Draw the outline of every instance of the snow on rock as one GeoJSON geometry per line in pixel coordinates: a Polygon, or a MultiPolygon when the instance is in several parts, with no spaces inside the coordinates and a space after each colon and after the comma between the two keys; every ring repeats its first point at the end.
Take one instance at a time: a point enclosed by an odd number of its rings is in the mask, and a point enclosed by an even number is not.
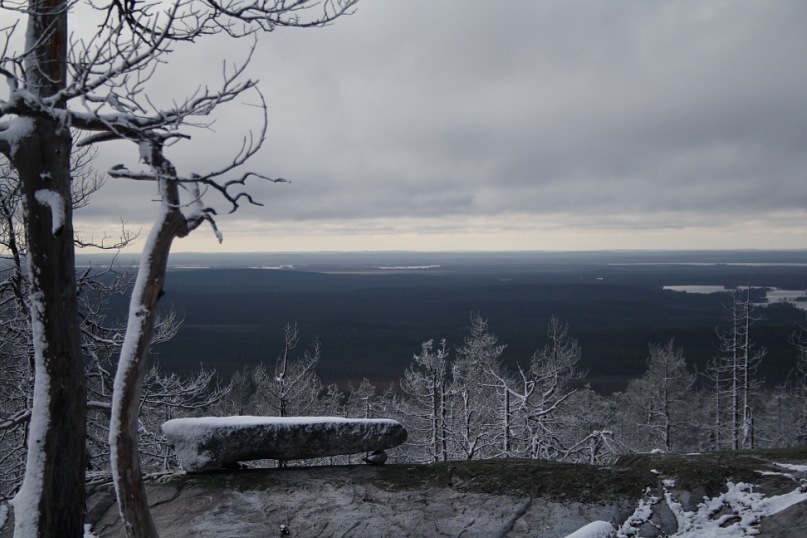
{"type": "Polygon", "coordinates": [[[807,494],[798,489],[786,494],[766,497],[749,484],[728,482],[727,491],[711,499],[707,499],[693,512],[682,510],[680,505],[672,501],[668,495],[668,503],[679,521],[679,531],[672,536],[681,538],[726,537],[757,535],[757,528],[762,518],[772,516],[797,503],[807,501],[807,494]]]}
{"type": "Polygon", "coordinates": [[[616,531],[610,522],[602,521],[595,521],[566,536],[566,538],[612,538],[616,536],[616,531]]]}
{"type": "Polygon", "coordinates": [[[231,417],[207,417],[174,419],[163,423],[162,429],[170,443],[174,445],[178,460],[186,471],[197,472],[218,469],[236,462],[263,459],[292,460],[352,454],[381,450],[398,446],[406,440],[407,432],[401,423],[390,419],[349,419],[338,417],[268,417],[235,416],[231,417]]]}
{"type": "Polygon", "coordinates": [[[640,499],[634,512],[623,524],[620,528],[618,534],[621,537],[629,536],[636,533],[638,529],[652,518],[653,514],[653,506],[659,502],[659,497],[651,495],[649,491],[647,491],[644,499],[640,499]]]}
{"type": "MultiPolygon", "coordinates": [[[[726,491],[712,498],[707,498],[693,511],[686,510],[665,487],[664,501],[648,492],[645,498],[640,500],[636,509],[615,534],[605,534],[601,536],[616,536],[620,538],[630,538],[638,536],[668,536],[672,538],[729,538],[755,535],[759,533],[758,528],[763,519],[771,517],[799,503],[807,502],[807,491],[800,487],[786,494],[766,496],[749,484],[728,482],[726,491]],[[664,506],[674,514],[678,529],[664,529],[652,520],[664,506]],[[645,534],[650,527],[658,529],[660,533],[645,534]]],[[[573,533],[570,537],[578,538],[602,535],[573,533]]],[[[576,532],[582,532],[587,526],[576,532]]]]}
{"type": "Polygon", "coordinates": [[[807,472],[807,465],[802,465],[783,463],[777,462],[773,465],[792,471],[797,472],[807,472]]]}

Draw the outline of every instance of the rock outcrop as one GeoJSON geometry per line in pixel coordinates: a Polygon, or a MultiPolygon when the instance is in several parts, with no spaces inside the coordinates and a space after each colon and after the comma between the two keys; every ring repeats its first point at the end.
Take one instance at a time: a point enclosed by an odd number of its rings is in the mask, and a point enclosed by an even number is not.
{"type": "Polygon", "coordinates": [[[288,460],[318,458],[384,450],[400,445],[408,437],[405,429],[398,421],[387,419],[354,419],[323,417],[209,417],[176,419],[165,422],[162,427],[167,439],[174,446],[178,460],[186,471],[195,472],[219,469],[238,462],[263,459],[288,460]]]}
{"type": "MultiPolygon", "coordinates": [[[[448,462],[425,465],[395,464],[394,450],[387,465],[361,465],[232,470],[174,475],[146,483],[151,510],[161,536],[264,538],[273,536],[528,537],[563,537],[579,530],[577,536],[611,536],[631,522],[630,535],[643,538],[674,535],[693,536],[755,535],[764,538],[803,538],[807,533],[807,448],[702,454],[643,455],[626,457],[607,467],[518,459],[448,462]],[[687,517],[695,512],[705,516],[689,527],[687,517]],[[755,517],[745,499],[764,509],[755,517]],[[744,488],[752,493],[735,498],[731,496],[744,488]]],[[[93,534],[99,538],[125,536],[116,505],[110,505],[109,485],[95,484],[88,493],[94,501],[93,515],[107,509],[99,520],[91,520],[93,534]]],[[[11,538],[13,523],[0,530],[0,538],[11,538]]]]}
{"type": "MultiPolygon", "coordinates": [[[[161,536],[212,538],[228,537],[257,538],[281,536],[281,525],[285,526],[292,537],[492,537],[565,536],[592,521],[601,520],[618,522],[633,511],[643,483],[650,484],[653,477],[631,472],[616,474],[587,467],[530,461],[491,461],[455,462],[428,465],[370,465],[274,468],[188,474],[148,486],[148,494],[156,524],[161,536]],[[580,479],[594,479],[583,487],[580,479]],[[613,488],[607,483],[616,477],[613,488]]],[[[100,538],[123,537],[119,516],[114,505],[103,519],[93,526],[93,533],[100,538]]]]}

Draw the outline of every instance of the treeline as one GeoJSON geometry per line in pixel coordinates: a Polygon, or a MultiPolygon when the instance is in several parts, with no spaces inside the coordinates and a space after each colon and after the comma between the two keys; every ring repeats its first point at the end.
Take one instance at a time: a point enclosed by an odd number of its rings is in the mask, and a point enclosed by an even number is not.
{"type": "MultiPolygon", "coordinates": [[[[147,374],[142,396],[139,440],[143,469],[151,473],[170,472],[179,466],[160,428],[163,421],[184,416],[218,415],[385,417],[403,422],[410,436],[405,444],[390,451],[390,462],[412,463],[509,457],[538,458],[603,465],[619,455],[654,451],[681,452],[796,446],[807,441],[807,341],[795,335],[793,341],[798,367],[788,382],[772,388],[763,386],[756,372],[766,353],[752,343],[754,316],[748,296],[734,293],[726,327],[719,335],[716,353],[704,371],[695,372],[673,339],[649,345],[645,371],[620,392],[601,395],[590,388],[580,364],[583,351],[565,323],[554,316],[548,324],[545,339],[530,358],[514,369],[501,362],[506,345],[500,343],[481,314],[471,315],[468,332],[455,347],[444,340],[425,340],[397,382],[382,388],[365,379],[342,388],[333,384],[324,386],[317,374],[322,349],[318,340],[301,347],[299,327],[289,324],[282,330],[282,345],[274,363],[242,368],[224,385],[213,372],[202,370],[190,376],[163,373],[156,365],[147,374]]],[[[0,500],[12,498],[22,480],[30,403],[30,374],[25,355],[6,355],[0,387],[0,500]]],[[[108,477],[109,401],[113,353],[97,354],[88,364],[88,450],[92,472],[108,477]]],[[[327,464],[359,462],[361,455],[289,464],[327,464]]],[[[157,338],[170,339],[178,327],[175,319],[165,319],[157,338]]],[[[273,466],[275,461],[250,464],[273,466]]]]}
{"type": "Polygon", "coordinates": [[[681,452],[796,446],[807,441],[807,357],[802,339],[793,338],[799,366],[788,383],[765,389],[756,372],[766,353],[752,341],[753,313],[748,297],[734,293],[728,328],[719,334],[717,352],[704,371],[695,373],[674,340],[649,345],[645,373],[630,382],[624,391],[608,395],[599,394],[585,384],[585,374],[579,367],[582,351],[566,325],[557,318],[550,320],[545,342],[524,366],[514,371],[503,366],[501,358],[504,349],[480,314],[471,316],[469,332],[460,345],[452,349],[446,341],[425,341],[397,385],[377,387],[365,380],[343,392],[333,385],[323,388],[316,377],[314,354],[299,362],[289,359],[288,346],[272,375],[267,375],[265,365],[239,373],[233,380],[233,391],[222,403],[225,413],[283,415],[283,409],[292,414],[317,414],[356,417],[390,417],[403,422],[409,433],[409,440],[391,454],[394,462],[421,462],[504,457],[544,458],[570,462],[607,463],[622,454],[656,451],[681,452]]]}

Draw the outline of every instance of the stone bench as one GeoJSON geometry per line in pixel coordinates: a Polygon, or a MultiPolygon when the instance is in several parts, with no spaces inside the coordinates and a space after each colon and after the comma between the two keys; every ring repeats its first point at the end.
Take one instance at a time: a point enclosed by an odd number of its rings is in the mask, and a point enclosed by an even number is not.
{"type": "Polygon", "coordinates": [[[175,419],[165,422],[162,426],[165,436],[174,447],[180,464],[187,472],[197,472],[218,469],[237,462],[261,459],[292,460],[354,454],[388,449],[403,443],[407,437],[407,432],[401,423],[390,419],[349,419],[338,417],[271,417],[234,416],[230,417],[208,417],[175,419]]]}

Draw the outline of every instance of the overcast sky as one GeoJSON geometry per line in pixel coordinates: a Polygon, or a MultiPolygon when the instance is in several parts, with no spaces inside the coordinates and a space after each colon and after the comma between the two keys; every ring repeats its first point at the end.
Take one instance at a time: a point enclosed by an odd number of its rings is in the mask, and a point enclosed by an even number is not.
{"type": "MultiPolygon", "coordinates": [[[[281,29],[260,38],[249,72],[268,100],[271,124],[265,149],[250,163],[253,170],[290,179],[291,184],[251,184],[250,191],[266,205],[232,214],[210,192],[207,203],[222,210],[218,222],[225,239],[221,246],[206,228],[175,243],[175,251],[412,250],[557,250],[677,248],[807,248],[807,1],[771,1],[587,1],[363,0],[355,13],[322,30],[281,29]]],[[[170,149],[169,156],[184,174],[225,163],[248,127],[257,127],[255,109],[244,103],[229,104],[211,131],[192,131],[193,139],[170,149]]],[[[216,84],[223,60],[243,60],[250,44],[217,39],[181,48],[162,74],[159,99],[179,97],[201,83],[216,84]]],[[[122,220],[145,233],[157,209],[151,186],[119,184],[110,180],[91,206],[77,213],[77,228],[95,236],[122,220]]],[[[119,143],[102,148],[98,166],[135,163],[136,151],[119,143]]]]}

